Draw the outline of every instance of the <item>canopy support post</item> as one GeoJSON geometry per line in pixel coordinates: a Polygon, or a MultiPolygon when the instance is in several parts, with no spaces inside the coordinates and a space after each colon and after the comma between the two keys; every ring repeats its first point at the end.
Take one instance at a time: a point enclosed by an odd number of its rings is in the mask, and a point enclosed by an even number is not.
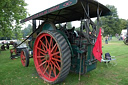
{"type": "Polygon", "coordinates": [[[32,20],[32,26],[33,30],[32,28],[33,32],[36,30],[36,20],[32,20]]]}

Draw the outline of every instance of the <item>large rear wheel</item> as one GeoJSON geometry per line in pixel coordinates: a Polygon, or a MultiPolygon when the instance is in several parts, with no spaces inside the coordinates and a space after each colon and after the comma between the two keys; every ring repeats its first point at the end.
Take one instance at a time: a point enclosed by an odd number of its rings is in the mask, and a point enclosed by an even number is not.
{"type": "Polygon", "coordinates": [[[53,84],[56,83],[63,81],[65,79],[69,72],[71,63],[71,52],[67,43],[64,37],[59,33],[55,31],[44,31],[38,35],[35,41],[34,46],[33,53],[34,53],[33,57],[36,69],[41,78],[49,83],[53,84]]]}

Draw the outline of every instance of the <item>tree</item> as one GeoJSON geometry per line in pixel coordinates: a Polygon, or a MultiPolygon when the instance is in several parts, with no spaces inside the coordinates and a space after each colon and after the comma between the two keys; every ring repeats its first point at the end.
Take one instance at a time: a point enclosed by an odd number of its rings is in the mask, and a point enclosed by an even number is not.
{"type": "Polygon", "coordinates": [[[72,27],[72,26],[71,22],[67,22],[67,29],[71,29],[72,27]]]}
{"type": "Polygon", "coordinates": [[[29,25],[23,30],[22,29],[23,38],[27,38],[25,37],[29,35],[32,33],[32,28],[31,24],[27,24],[29,25]]]}
{"type": "Polygon", "coordinates": [[[123,29],[127,29],[128,25],[128,21],[124,19],[120,19],[120,28],[123,29]]]}
{"type": "MultiPolygon", "coordinates": [[[[23,8],[27,5],[24,0],[1,0],[0,3],[0,36],[7,37],[13,37],[13,30],[16,29],[14,30],[19,30],[21,29],[20,20],[26,17],[27,13],[25,8],[23,8]]],[[[19,33],[19,31],[17,35],[21,34],[19,33]]]]}
{"type": "Polygon", "coordinates": [[[110,5],[107,5],[107,6],[111,11],[112,14],[109,16],[107,16],[101,17],[100,22],[101,20],[101,25],[100,23],[101,26],[104,30],[104,35],[106,35],[110,34],[115,35],[117,32],[119,34],[120,33],[122,29],[120,27],[120,19],[118,17],[117,10],[114,6],[110,5]]]}

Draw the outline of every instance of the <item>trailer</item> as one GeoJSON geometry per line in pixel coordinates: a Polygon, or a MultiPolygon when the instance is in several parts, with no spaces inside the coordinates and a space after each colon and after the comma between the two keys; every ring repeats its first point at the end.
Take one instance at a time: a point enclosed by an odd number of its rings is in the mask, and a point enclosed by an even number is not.
{"type": "MultiPolygon", "coordinates": [[[[58,83],[64,80],[70,72],[78,73],[79,74],[79,78],[80,80],[80,75],[84,74],[93,70],[96,69],[97,61],[92,52],[92,50],[97,39],[97,37],[99,29],[99,17],[102,16],[110,15],[111,11],[106,7],[97,1],[95,0],[69,0],[67,1],[62,3],[45,10],[26,18],[26,19],[21,20],[21,23],[28,22],[26,21],[32,20],[33,30],[33,32],[26,40],[31,37],[31,39],[29,42],[29,47],[31,48],[32,54],[31,54],[34,60],[35,67],[39,76],[44,80],[49,83],[52,84],[58,83]],[[67,29],[66,23],[69,22],[73,22],[71,21],[81,21],[80,28],[78,31],[75,27],[69,28],[67,29]],[[94,18],[97,17],[97,23],[94,23],[90,18],[94,18]],[[36,25],[37,21],[43,22],[37,27],[36,29],[36,25]],[[65,23],[65,25],[62,25],[62,23],[65,23]]],[[[20,53],[21,59],[23,66],[28,66],[29,56],[29,51],[25,49],[22,49],[20,53]]],[[[20,45],[23,43],[19,44],[20,45]]]]}

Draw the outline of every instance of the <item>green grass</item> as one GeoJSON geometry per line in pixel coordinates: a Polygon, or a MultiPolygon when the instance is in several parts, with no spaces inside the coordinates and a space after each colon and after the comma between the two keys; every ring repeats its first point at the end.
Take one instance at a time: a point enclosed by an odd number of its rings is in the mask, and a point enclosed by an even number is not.
{"type": "MultiPolygon", "coordinates": [[[[118,65],[114,66],[108,65],[112,67],[108,68],[105,63],[101,63],[99,62],[97,63],[97,67],[96,69],[81,76],[81,81],[78,80],[78,74],[73,73],[69,73],[69,74],[66,79],[61,83],[57,85],[128,85],[128,46],[124,45],[125,44],[121,41],[117,41],[115,37],[114,39],[107,44],[104,44],[104,39],[103,42],[103,53],[109,52],[111,55],[116,56],[117,64],[118,65]]],[[[30,63],[28,68],[24,67],[21,65],[20,58],[16,59],[17,60],[12,60],[9,58],[10,56],[9,50],[5,51],[2,51],[0,54],[0,85],[49,85],[41,79],[38,75],[35,68],[34,64],[33,59],[30,59],[30,63]]]]}

